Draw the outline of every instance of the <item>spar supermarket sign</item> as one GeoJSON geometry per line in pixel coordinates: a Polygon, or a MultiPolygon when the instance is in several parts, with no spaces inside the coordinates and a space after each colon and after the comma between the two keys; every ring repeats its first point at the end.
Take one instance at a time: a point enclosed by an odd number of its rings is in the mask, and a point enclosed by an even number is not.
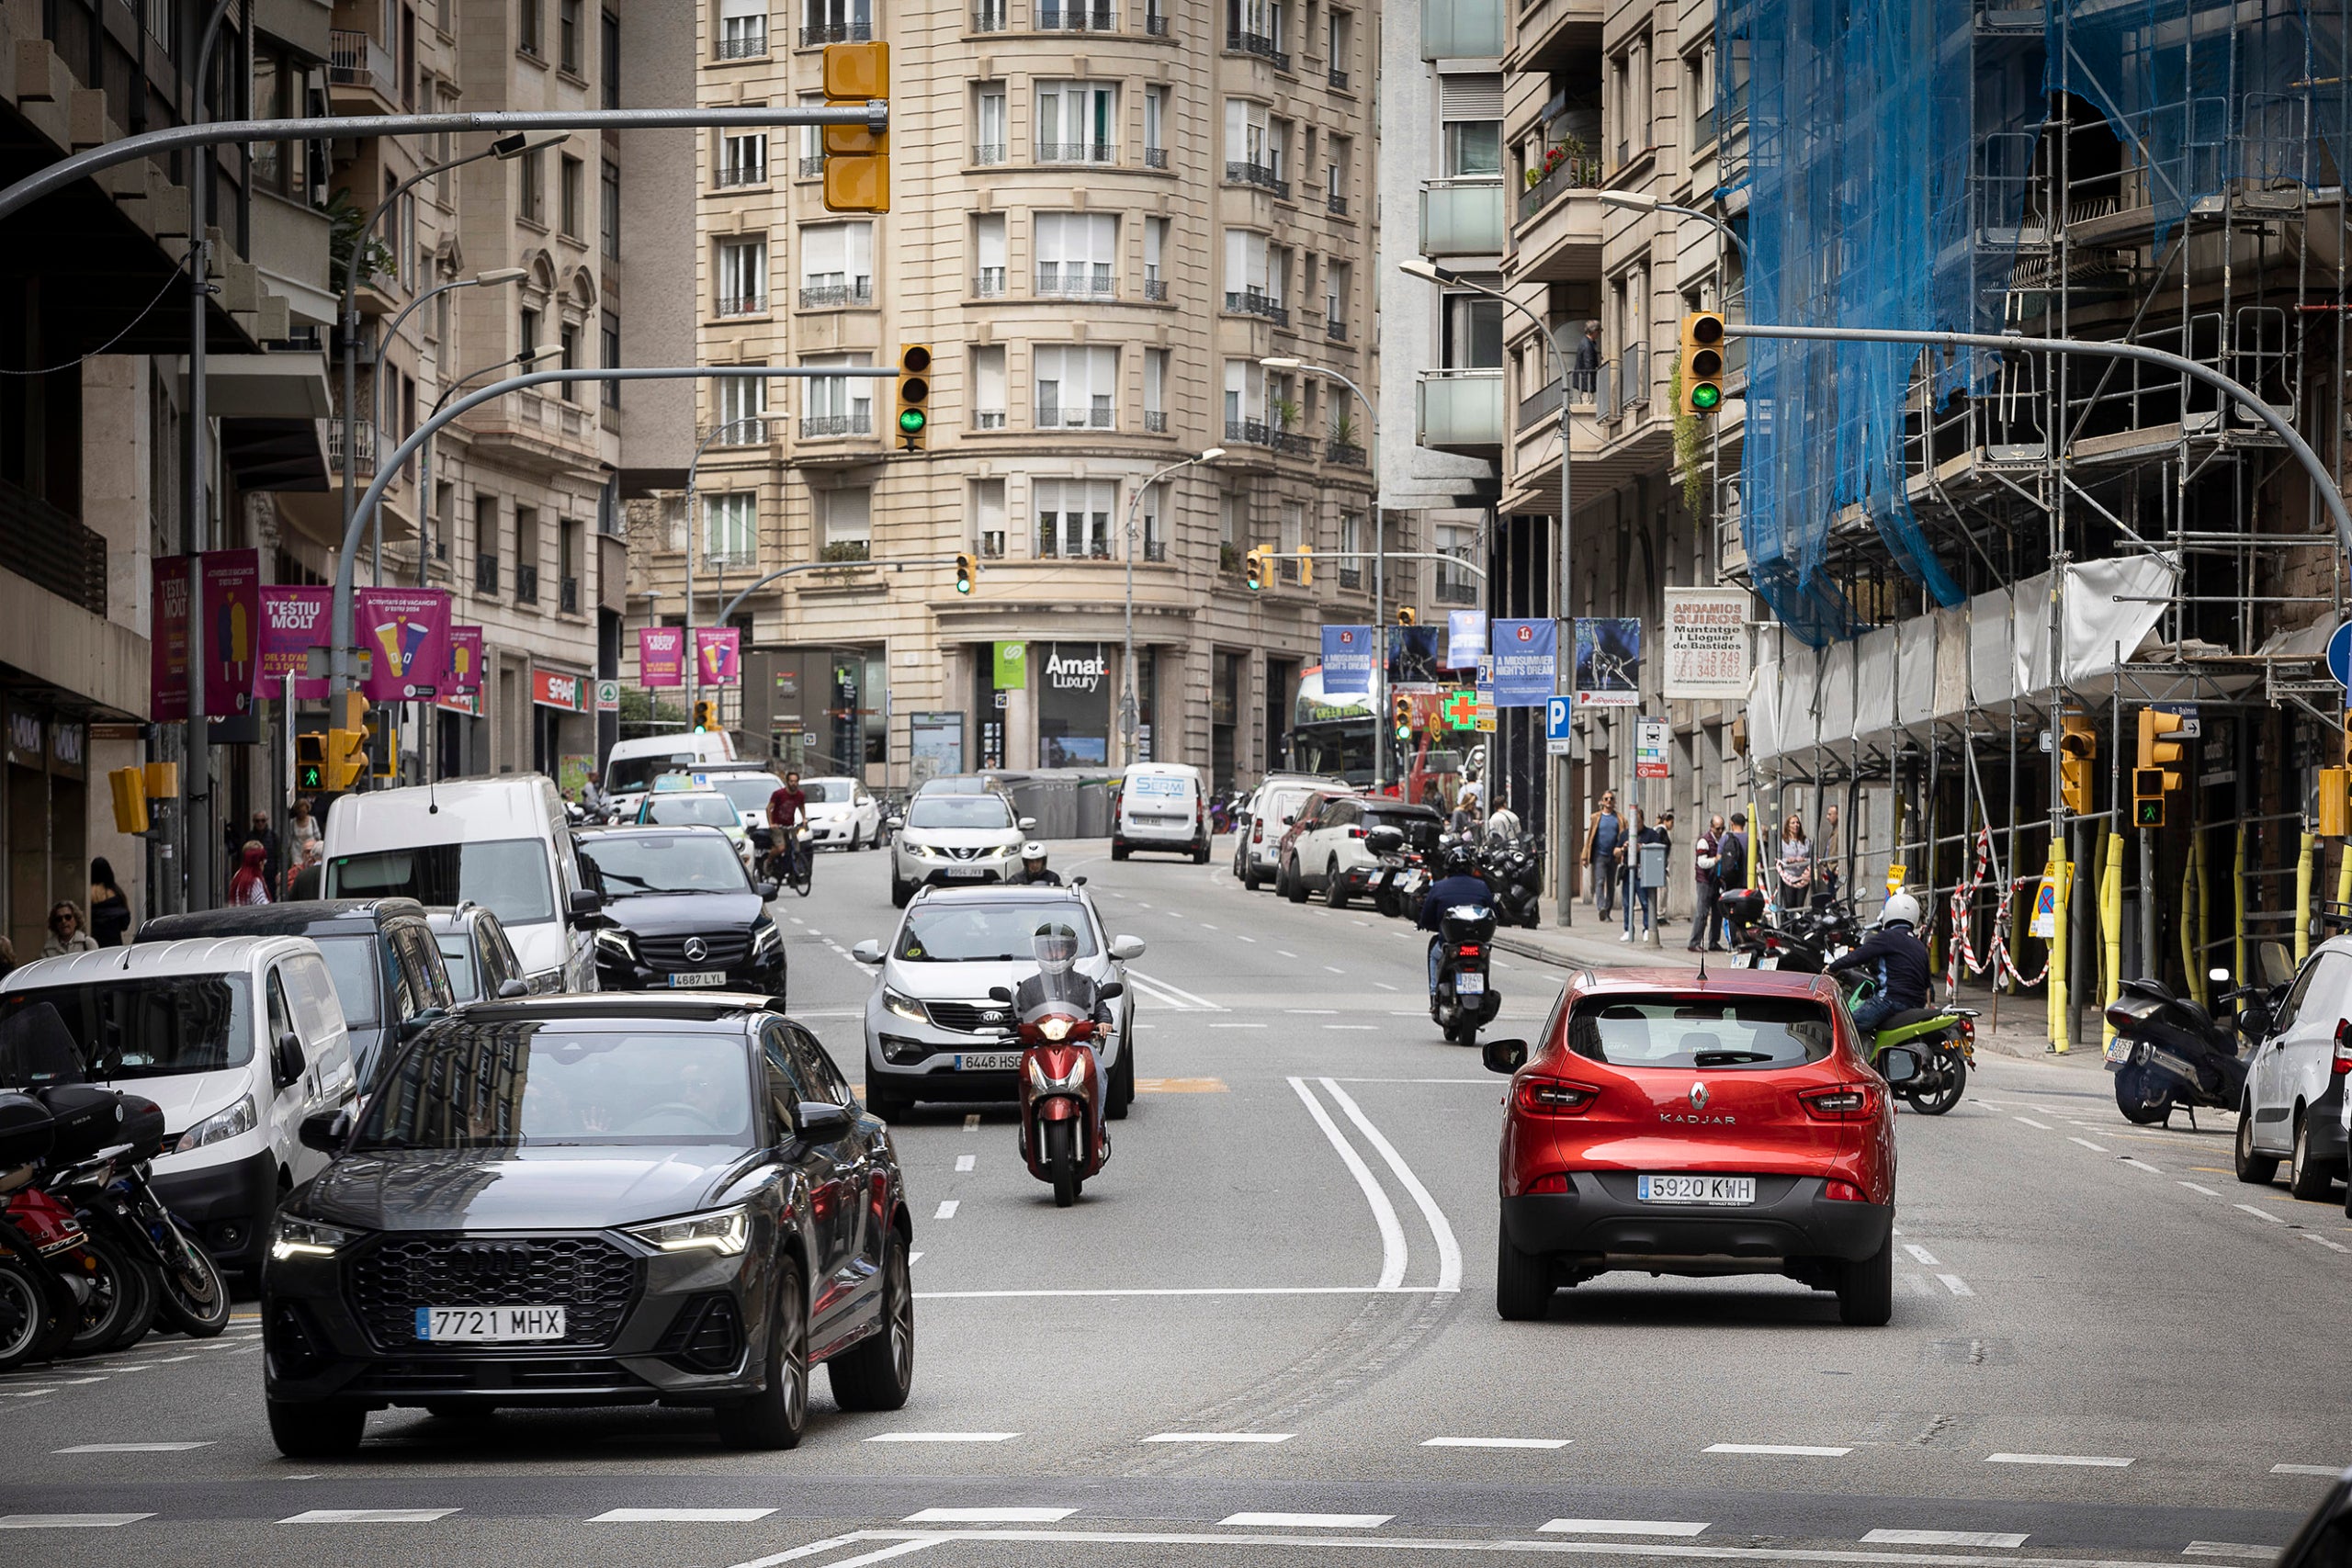
{"type": "Polygon", "coordinates": [[[576,713],[588,712],[589,681],[587,677],[536,668],[533,671],[533,700],[537,705],[576,713]]]}

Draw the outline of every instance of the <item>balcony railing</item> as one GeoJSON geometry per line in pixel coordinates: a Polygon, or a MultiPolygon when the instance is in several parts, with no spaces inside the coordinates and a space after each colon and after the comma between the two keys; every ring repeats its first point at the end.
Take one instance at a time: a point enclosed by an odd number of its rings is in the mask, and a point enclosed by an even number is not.
{"type": "Polygon", "coordinates": [[[987,166],[1001,165],[1007,162],[1007,147],[1002,143],[977,143],[973,150],[973,163],[977,165],[987,166]]]}
{"type": "Polygon", "coordinates": [[[1442,568],[1432,588],[1432,596],[1438,603],[1475,606],[1478,604],[1480,595],[1477,581],[1470,579],[1454,579],[1446,574],[1445,569],[1442,568]]]}
{"type": "Polygon", "coordinates": [[[1147,147],[1144,151],[1144,161],[1147,167],[1165,171],[1169,166],[1169,151],[1164,147],[1147,147]]]}
{"type": "Polygon", "coordinates": [[[1328,192],[1326,198],[1327,210],[1332,215],[1345,217],[1349,212],[1349,202],[1345,196],[1336,192],[1328,192]]]}
{"type": "Polygon", "coordinates": [[[862,278],[851,282],[806,286],[799,289],[799,305],[802,310],[833,309],[866,306],[873,303],[872,279],[862,278]]]}
{"type": "MultiPolygon", "coordinates": [[[[354,432],[354,475],[371,478],[377,471],[377,454],[380,447],[396,447],[398,443],[370,424],[362,423],[354,432]]],[[[336,474],[343,472],[345,427],[338,419],[330,423],[327,436],[328,466],[336,474]]]]}
{"type": "Polygon", "coordinates": [[[1275,39],[1268,36],[1238,29],[1229,29],[1226,47],[1227,51],[1246,54],[1269,61],[1277,71],[1288,73],[1292,65],[1290,54],[1279,48],[1275,39]]]}
{"type": "Polygon", "coordinates": [[[570,615],[580,613],[580,581],[576,576],[562,576],[559,582],[559,613],[570,615]]]}
{"type": "Polygon", "coordinates": [[[1239,290],[1227,290],[1225,295],[1225,310],[1229,313],[1259,316],[1283,327],[1289,324],[1289,310],[1281,301],[1254,288],[1239,290]]]}
{"type": "Polygon", "coordinates": [[[1274,450],[1284,455],[1310,457],[1315,454],[1315,442],[1312,436],[1304,433],[1277,429],[1272,433],[1271,444],[1274,450]]]}
{"type": "MultiPolygon", "coordinates": [[[[1521,219],[1532,217],[1566,191],[1596,189],[1600,184],[1602,175],[1599,158],[1585,154],[1572,154],[1555,149],[1559,157],[1519,197],[1518,210],[1521,219]]],[[[1546,159],[1551,160],[1554,154],[1547,152],[1546,159]]]]}
{"type": "Polygon", "coordinates": [[[103,616],[107,613],[107,549],[105,537],[41,499],[11,484],[0,481],[0,567],[95,615],[103,616]]]}
{"type": "Polygon", "coordinates": [[[768,51],[766,30],[763,23],[718,39],[717,58],[721,61],[739,61],[764,56],[768,51]]]}
{"type": "Polygon", "coordinates": [[[1349,86],[1349,74],[1344,69],[1331,68],[1328,73],[1329,86],[1340,90],[1347,90],[1349,86]]]}
{"type": "Polygon", "coordinates": [[[812,48],[828,44],[871,41],[872,31],[870,21],[846,21],[804,25],[799,30],[799,43],[802,48],[812,48]]]}
{"type": "Polygon", "coordinates": [[[1419,251],[1424,256],[1498,255],[1505,247],[1504,191],[1499,177],[1424,181],[1419,196],[1419,251]]]}
{"type": "Polygon", "coordinates": [[[475,559],[474,588],[477,594],[494,595],[498,593],[500,581],[500,564],[498,556],[493,553],[480,553],[475,559]]]}
{"type": "Polygon", "coordinates": [[[977,298],[1000,298],[1005,296],[1007,275],[1003,267],[983,269],[974,276],[973,292],[977,298]]]}
{"type": "Polygon", "coordinates": [[[1065,409],[1056,402],[1040,401],[1036,407],[1036,428],[1043,430],[1077,429],[1110,429],[1115,426],[1114,412],[1106,401],[1082,409],[1065,409]]]}
{"type": "Polygon", "coordinates": [[[514,595],[517,603],[535,604],[538,601],[538,569],[536,565],[523,564],[517,567],[514,576],[514,595]]]}
{"type": "Polygon", "coordinates": [[[751,164],[729,164],[720,165],[716,173],[715,184],[718,188],[729,188],[766,184],[767,176],[766,164],[763,162],[751,164]]]}
{"type": "Polygon", "coordinates": [[[1001,0],[994,4],[975,6],[972,15],[972,31],[976,33],[996,33],[1007,30],[1009,25],[1008,6],[1001,0]]]}
{"type": "Polygon", "coordinates": [[[1057,0],[1035,0],[1037,27],[1042,30],[1083,30],[1110,31],[1115,28],[1115,12],[1114,7],[1104,5],[1063,4],[1057,0]]]}
{"type": "Polygon", "coordinates": [[[1167,13],[1155,5],[1147,10],[1145,21],[1145,31],[1148,36],[1163,38],[1171,36],[1170,19],[1167,13]]]}
{"type": "Polygon", "coordinates": [[[1510,44],[1510,28],[1502,0],[1422,0],[1420,24],[1422,59],[1430,60],[1497,58],[1508,51],[1510,44]]]}
{"type": "Polygon", "coordinates": [[[1369,468],[1366,449],[1355,444],[1333,439],[1326,442],[1325,452],[1326,460],[1336,465],[1363,468],[1369,468]]]}
{"type": "Polygon", "coordinates": [[[1244,444],[1263,446],[1272,446],[1273,428],[1263,421],[1228,418],[1225,423],[1225,439],[1227,444],[1244,444]]]}
{"type": "Polygon", "coordinates": [[[1097,142],[1041,142],[1037,143],[1037,160],[1041,163],[1108,163],[1113,161],[1114,153],[1112,144],[1097,142]]]}
{"type": "Polygon", "coordinates": [[[1143,558],[1148,563],[1165,563],[1168,558],[1168,546],[1165,540],[1148,538],[1143,543],[1143,558]]]}
{"type": "Polygon", "coordinates": [[[1342,565],[1338,570],[1339,585],[1344,590],[1356,590],[1361,588],[1363,574],[1360,567],[1350,565],[1342,565]]]}
{"type": "Polygon", "coordinates": [[[1417,387],[1417,445],[1442,450],[1482,449],[1499,446],[1504,433],[1502,372],[1498,369],[1429,370],[1421,372],[1417,387]]]}
{"type": "Polygon", "coordinates": [[[717,302],[717,313],[722,317],[755,315],[764,313],[768,309],[768,299],[764,294],[720,296],[717,302]]]}
{"type": "Polygon", "coordinates": [[[809,179],[820,177],[823,173],[826,160],[824,154],[820,153],[802,155],[797,159],[797,166],[798,177],[809,179]]]}
{"type": "Polygon", "coordinates": [[[1148,301],[1165,302],[1170,299],[1169,283],[1165,278],[1147,278],[1144,283],[1144,297],[1148,301]]]}
{"type": "Polygon", "coordinates": [[[975,410],[972,416],[973,427],[979,430],[997,430],[1006,428],[1008,417],[1006,411],[1001,410],[975,410]]]}
{"type": "Polygon", "coordinates": [[[871,559],[871,545],[870,538],[831,540],[821,547],[819,558],[824,562],[847,564],[865,562],[871,559]]]}
{"type": "Polygon", "coordinates": [[[1002,559],[1006,554],[1006,533],[1002,530],[983,530],[979,538],[979,554],[983,559],[1002,559]]]}
{"type": "Polygon", "coordinates": [[[390,51],[365,30],[337,28],[330,31],[329,75],[332,85],[356,85],[371,90],[389,101],[398,101],[400,95],[397,63],[390,51]]]}
{"type": "Polygon", "coordinates": [[[1162,411],[1147,411],[1143,416],[1145,429],[1148,433],[1159,434],[1166,434],[1170,425],[1167,412],[1162,411]]]}
{"type": "Polygon", "coordinates": [[[1325,329],[1327,339],[1335,342],[1347,342],[1348,333],[1347,324],[1343,319],[1335,316],[1327,319],[1325,329]]]}
{"type": "Polygon", "coordinates": [[[1035,291],[1039,297],[1064,298],[1108,298],[1115,295],[1115,282],[1112,277],[1064,269],[1057,264],[1040,264],[1036,275],[1035,291]]]}
{"type": "Polygon", "coordinates": [[[801,417],[799,427],[800,438],[808,439],[869,435],[872,432],[870,408],[845,413],[808,414],[801,417]]]}
{"type": "Polygon", "coordinates": [[[1290,195],[1289,182],[1282,178],[1276,166],[1248,161],[1228,161],[1225,166],[1225,176],[1227,184],[1247,186],[1269,191],[1286,200],[1290,195]]]}

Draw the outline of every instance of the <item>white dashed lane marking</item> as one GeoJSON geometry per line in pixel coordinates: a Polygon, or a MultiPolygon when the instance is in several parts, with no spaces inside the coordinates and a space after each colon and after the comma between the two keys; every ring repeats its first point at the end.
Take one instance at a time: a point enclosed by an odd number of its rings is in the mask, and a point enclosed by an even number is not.
{"type": "Polygon", "coordinates": [[[897,1431],[869,1437],[864,1440],[872,1443],[910,1443],[931,1444],[996,1443],[1008,1441],[1023,1435],[1018,1432],[897,1431]]]}
{"type": "Polygon", "coordinates": [[[152,1517],[152,1513],[26,1513],[0,1515],[0,1529],[86,1529],[96,1528],[117,1528],[152,1517]]]}
{"type": "Polygon", "coordinates": [[[2041,1122],[2021,1115],[2012,1117],[2015,1121],[2032,1128],[2045,1131],[2052,1130],[2048,1123],[2041,1122]]]}
{"type": "Polygon", "coordinates": [[[2022,1546],[2030,1536],[2025,1532],[1982,1532],[1925,1529],[1875,1529],[1860,1538],[1864,1543],[1986,1548],[2015,1548],[2022,1546]]]}
{"type": "Polygon", "coordinates": [[[967,1154],[957,1156],[955,1168],[958,1172],[971,1172],[975,1168],[977,1156],[967,1154]]]}
{"type": "Polygon", "coordinates": [[[2233,1206],[2253,1216],[2271,1224],[2283,1224],[2287,1223],[2282,1216],[2270,1213],[2252,1204],[2239,1203],[2233,1206]]]}
{"type": "Polygon", "coordinates": [[[281,1524],[419,1524],[435,1522],[460,1511],[453,1507],[440,1508],[390,1508],[312,1509],[277,1520],[281,1524]]]}
{"type": "Polygon", "coordinates": [[[198,1441],[174,1441],[96,1443],[80,1445],[51,1450],[55,1454],[67,1455],[113,1453],[142,1453],[187,1451],[212,1445],[210,1440],[198,1441]]]}
{"type": "Polygon", "coordinates": [[[2191,1181],[2180,1180],[2176,1184],[2205,1196],[2218,1198],[2220,1193],[2211,1189],[2191,1181]]]}
{"type": "Polygon", "coordinates": [[[938,1507],[925,1508],[907,1517],[904,1522],[912,1524],[933,1523],[957,1523],[1037,1524],[1060,1522],[1077,1512],[1075,1507],[1044,1506],[976,1506],[972,1507],[938,1507]]]}
{"type": "Polygon", "coordinates": [[[1707,1522],[1615,1519],[1555,1518],[1540,1527],[1540,1533],[1568,1534],[1595,1534],[1686,1538],[1699,1536],[1710,1527],[1707,1522]]]}
{"type": "Polygon", "coordinates": [[[2134,1463],[2132,1458],[2124,1457],[1996,1452],[1987,1456],[1986,1462],[2029,1465],[2109,1468],[2125,1468],[2134,1463]]]}
{"type": "Polygon", "coordinates": [[[1257,1444],[1261,1445],[1278,1444],[1290,1440],[1294,1434],[1283,1433],[1232,1432],[1164,1432],[1138,1439],[1145,1443],[1257,1444]]]}
{"type": "Polygon", "coordinates": [[[2070,1136],[2067,1140],[2094,1152],[2107,1153],[2110,1152],[2104,1146],[2083,1137],[2070,1136]]]}
{"type": "Polygon", "coordinates": [[[619,1523],[747,1523],[764,1518],[777,1510],[770,1507],[652,1508],[617,1507],[591,1517],[587,1522],[619,1523]]]}
{"type": "Polygon", "coordinates": [[[1960,1277],[1948,1273],[1939,1273],[1938,1278],[1955,1297],[1970,1297],[1975,1293],[1960,1277]]]}
{"type": "Polygon", "coordinates": [[[935,1220],[946,1220],[954,1218],[961,1201],[957,1200],[945,1200],[940,1203],[934,1215],[935,1220]]]}
{"type": "Polygon", "coordinates": [[[1919,1264],[1931,1269],[1940,1267],[1939,1260],[1923,1247],[1907,1242],[1904,1244],[1905,1251],[1919,1264]]]}
{"type": "Polygon", "coordinates": [[[1703,1451],[1710,1453],[1814,1457],[1838,1457],[1852,1452],[1849,1447],[1718,1442],[1708,1446],[1703,1451]]]}
{"type": "Polygon", "coordinates": [[[1570,1439],[1521,1438],[1437,1437],[1424,1440],[1420,1446],[1444,1448],[1501,1449],[1510,1450],[1556,1450],[1569,1446],[1570,1439]]]}
{"type": "Polygon", "coordinates": [[[1238,1512],[1219,1520],[1221,1526],[1272,1528],[1309,1528],[1351,1529],[1375,1529],[1388,1522],[1395,1516],[1387,1514],[1296,1513],[1285,1512],[1238,1512]]]}

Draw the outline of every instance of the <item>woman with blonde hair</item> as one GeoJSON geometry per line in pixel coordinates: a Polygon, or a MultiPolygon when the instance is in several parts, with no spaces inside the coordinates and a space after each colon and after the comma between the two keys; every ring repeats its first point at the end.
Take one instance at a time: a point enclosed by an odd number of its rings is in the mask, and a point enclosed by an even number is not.
{"type": "Polygon", "coordinates": [[[52,908],[48,919],[49,935],[43,942],[42,956],[47,957],[78,952],[96,951],[98,943],[89,932],[79,908],[70,900],[60,900],[52,908]]]}
{"type": "Polygon", "coordinates": [[[1778,868],[1781,896],[1778,901],[1782,909],[1803,908],[1806,903],[1814,878],[1813,852],[1800,816],[1792,811],[1786,818],[1778,853],[1778,868]]]}

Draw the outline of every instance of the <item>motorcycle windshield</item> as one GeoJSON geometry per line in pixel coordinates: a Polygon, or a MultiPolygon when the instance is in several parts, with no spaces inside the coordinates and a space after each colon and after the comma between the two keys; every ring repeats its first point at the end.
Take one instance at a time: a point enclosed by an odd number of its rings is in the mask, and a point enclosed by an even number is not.
{"type": "Polygon", "coordinates": [[[1024,1021],[1053,1011],[1083,1017],[1091,1017],[1096,1001],[1095,983],[1073,967],[1057,976],[1040,970],[1023,984],[1018,998],[1024,1021]]]}

